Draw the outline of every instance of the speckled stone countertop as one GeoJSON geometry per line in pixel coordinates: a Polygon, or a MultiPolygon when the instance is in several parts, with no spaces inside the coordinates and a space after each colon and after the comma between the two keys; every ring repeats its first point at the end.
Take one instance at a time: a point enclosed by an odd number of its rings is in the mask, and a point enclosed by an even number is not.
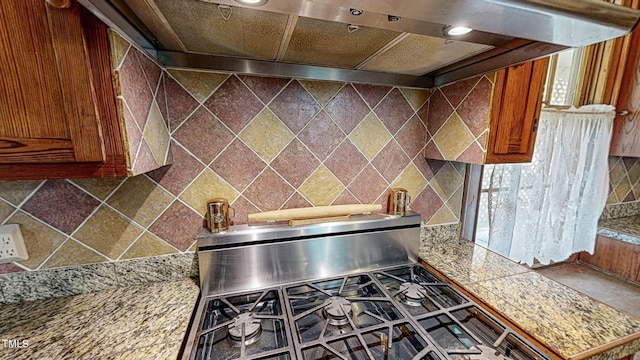
{"type": "Polygon", "coordinates": [[[640,245],[640,215],[633,216],[629,216],[604,220],[600,220],[599,225],[597,234],[630,243],[640,245]]]}
{"type": "Polygon", "coordinates": [[[8,342],[0,341],[0,359],[172,359],[176,359],[199,293],[199,287],[193,279],[155,283],[107,290],[74,296],[46,299],[14,304],[0,305],[0,340],[18,340],[19,345],[27,341],[28,347],[10,348],[8,342]]]}
{"type": "Polygon", "coordinates": [[[576,360],[586,359],[595,360],[614,360],[640,351],[640,319],[625,314],[576,291],[542,276],[526,267],[522,266],[466,240],[457,240],[454,232],[424,231],[422,236],[419,256],[422,260],[514,323],[522,330],[553,351],[562,358],[576,360]]]}

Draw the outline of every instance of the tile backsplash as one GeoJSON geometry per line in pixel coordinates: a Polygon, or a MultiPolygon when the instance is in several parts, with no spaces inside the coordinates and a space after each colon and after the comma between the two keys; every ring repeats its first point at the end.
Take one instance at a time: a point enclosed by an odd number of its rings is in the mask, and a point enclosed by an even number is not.
{"type": "Polygon", "coordinates": [[[609,159],[609,175],[610,179],[609,194],[607,201],[607,205],[632,202],[640,200],[640,158],[620,157],[611,156],[609,159]]]}
{"type": "MultiPolygon", "coordinates": [[[[169,69],[157,76],[158,86],[152,99],[147,118],[158,117],[170,133],[170,152],[165,156],[174,164],[140,175],[128,178],[0,182],[0,223],[21,223],[30,259],[20,263],[0,265],[0,273],[42,269],[190,252],[195,249],[195,236],[201,230],[206,201],[214,197],[227,197],[236,211],[235,224],[246,223],[248,213],[286,208],[354,203],[381,203],[385,208],[390,187],[406,187],[412,197],[411,209],[422,214],[423,222],[429,225],[455,223],[459,220],[465,166],[461,163],[424,159],[428,124],[423,115],[428,113],[430,91],[356,84],[261,77],[169,69]]],[[[135,91],[122,92],[126,111],[136,119],[139,132],[145,133],[133,109],[139,100],[135,91]]],[[[143,56],[121,42],[126,49],[115,47],[114,52],[122,57],[121,65],[131,56],[143,56]]],[[[158,156],[149,143],[150,155],[157,161],[158,156]]]]}

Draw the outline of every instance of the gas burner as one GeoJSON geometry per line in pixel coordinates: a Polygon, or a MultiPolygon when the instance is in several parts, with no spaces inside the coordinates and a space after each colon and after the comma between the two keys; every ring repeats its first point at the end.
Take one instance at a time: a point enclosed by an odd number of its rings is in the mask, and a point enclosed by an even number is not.
{"type": "Polygon", "coordinates": [[[262,327],[260,319],[257,319],[255,314],[251,312],[240,313],[235,319],[233,323],[228,326],[229,337],[234,344],[241,345],[242,341],[242,333],[244,328],[245,339],[244,344],[247,345],[255,343],[259,338],[262,332],[262,327]]]}
{"type": "Polygon", "coordinates": [[[348,316],[352,313],[351,305],[350,301],[340,296],[333,296],[325,300],[324,308],[323,313],[328,320],[330,325],[336,326],[340,326],[345,325],[349,323],[348,316]]]}
{"type": "Polygon", "coordinates": [[[418,307],[422,305],[422,303],[426,297],[425,291],[421,285],[414,283],[408,282],[404,282],[399,287],[399,297],[402,303],[411,306],[418,307]]]}
{"type": "Polygon", "coordinates": [[[494,349],[490,347],[482,345],[476,345],[470,348],[473,349],[477,349],[482,352],[478,354],[471,354],[464,357],[468,360],[510,360],[498,352],[494,349]]]}

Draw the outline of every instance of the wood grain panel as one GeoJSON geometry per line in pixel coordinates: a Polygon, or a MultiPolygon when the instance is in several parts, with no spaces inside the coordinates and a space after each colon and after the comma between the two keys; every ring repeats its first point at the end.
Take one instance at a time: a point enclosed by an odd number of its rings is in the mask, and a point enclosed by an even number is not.
{"type": "Polygon", "coordinates": [[[0,138],[0,164],[19,163],[39,163],[46,162],[46,159],[50,157],[57,161],[62,161],[65,159],[69,162],[75,160],[73,144],[71,140],[63,139],[18,139],[0,138]]]}
{"type": "Polygon", "coordinates": [[[596,245],[594,255],[590,255],[587,253],[580,253],[580,260],[586,263],[590,264],[607,271],[614,273],[631,280],[637,280],[640,269],[640,246],[624,242],[610,238],[598,235],[596,241],[596,245]]]}

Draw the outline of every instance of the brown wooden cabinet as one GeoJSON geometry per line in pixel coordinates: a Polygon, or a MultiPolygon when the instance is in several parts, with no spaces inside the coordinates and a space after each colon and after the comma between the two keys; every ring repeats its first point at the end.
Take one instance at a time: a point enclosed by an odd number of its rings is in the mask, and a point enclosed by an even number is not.
{"type": "Polygon", "coordinates": [[[640,281],[640,246],[603,236],[598,235],[596,239],[596,245],[594,255],[590,255],[587,253],[580,253],[579,260],[592,265],[596,267],[616,274],[633,281],[640,281]]]}
{"type": "Polygon", "coordinates": [[[491,107],[490,118],[489,137],[485,163],[513,163],[530,162],[533,154],[537,125],[540,114],[542,102],[542,92],[549,62],[548,58],[516,65],[497,72],[491,107]]]}
{"type": "Polygon", "coordinates": [[[73,0],[68,8],[57,8],[49,5],[43,0],[22,0],[5,2],[0,15],[0,66],[2,73],[0,84],[0,180],[121,176],[127,176],[127,164],[122,132],[118,118],[115,93],[113,85],[106,26],[73,0]]]}

